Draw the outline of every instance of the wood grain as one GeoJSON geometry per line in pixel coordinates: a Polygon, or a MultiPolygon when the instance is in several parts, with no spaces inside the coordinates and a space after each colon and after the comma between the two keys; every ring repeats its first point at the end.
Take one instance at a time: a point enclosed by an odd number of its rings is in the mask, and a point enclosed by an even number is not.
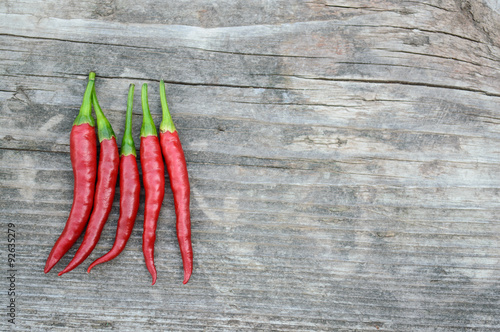
{"type": "MultiPolygon", "coordinates": [[[[8,223],[15,223],[17,233],[16,326],[17,330],[129,330],[429,331],[487,331],[500,329],[500,110],[500,5],[497,1],[439,0],[395,0],[150,1],[109,0],[67,1],[4,0],[0,4],[0,218],[6,235],[8,223]],[[194,274],[188,285],[182,286],[182,264],[175,235],[173,197],[168,187],[160,216],[155,256],[159,282],[151,288],[141,251],[144,191],[135,229],[125,251],[117,259],[86,273],[88,265],[112,246],[119,209],[119,190],[99,244],[87,261],[68,275],[42,274],[46,257],[64,226],[72,201],[73,179],[69,155],[69,135],[90,71],[97,73],[96,90],[105,113],[121,141],[128,84],[149,83],[150,108],[157,125],[162,120],[157,82],[165,79],[170,109],[184,146],[192,189],[192,227],[195,258],[194,274]]],[[[134,137],[138,149],[141,114],[139,90],[134,103],[134,137]]],[[[75,246],[54,269],[61,270],[77,251],[75,246]]],[[[7,283],[4,279],[1,306],[7,306],[7,283]]],[[[6,245],[2,245],[2,259],[6,261],[6,245]]],[[[0,325],[10,327],[4,316],[0,325]]]]}

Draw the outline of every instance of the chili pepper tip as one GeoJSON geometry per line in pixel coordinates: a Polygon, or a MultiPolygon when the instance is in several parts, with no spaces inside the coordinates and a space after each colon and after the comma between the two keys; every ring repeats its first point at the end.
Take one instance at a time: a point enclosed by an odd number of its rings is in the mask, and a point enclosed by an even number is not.
{"type": "Polygon", "coordinates": [[[44,270],[44,274],[45,273],[51,272],[50,271],[57,262],[57,261],[53,260],[55,259],[50,259],[50,255],[49,258],[46,263],[44,270]]]}
{"type": "Polygon", "coordinates": [[[73,269],[68,269],[66,268],[64,269],[58,273],[58,276],[61,276],[66,273],[72,270],[73,269]]]}

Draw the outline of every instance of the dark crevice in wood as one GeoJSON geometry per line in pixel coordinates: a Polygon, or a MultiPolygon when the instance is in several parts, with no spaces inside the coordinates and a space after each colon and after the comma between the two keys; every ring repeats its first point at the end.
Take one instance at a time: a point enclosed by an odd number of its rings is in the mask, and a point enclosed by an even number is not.
{"type": "Polygon", "coordinates": [[[230,100],[230,102],[241,104],[265,105],[273,105],[294,106],[315,106],[326,107],[347,108],[358,108],[358,106],[348,105],[325,104],[317,103],[288,103],[258,102],[250,102],[240,101],[230,100]]]}
{"type": "MultiPolygon", "coordinates": [[[[225,84],[211,83],[191,82],[187,82],[168,80],[164,80],[165,83],[170,84],[177,85],[198,86],[221,87],[231,88],[254,89],[285,90],[298,90],[303,91],[303,89],[294,89],[283,87],[261,86],[247,85],[225,84]]],[[[60,73],[68,76],[42,75],[30,74],[26,74],[21,74],[17,75],[1,74],[0,76],[20,77],[25,76],[54,78],[61,79],[66,79],[72,76],[82,77],[86,77],[89,73],[75,73],[77,74],[69,73],[60,73]]],[[[160,83],[160,79],[142,78],[138,77],[120,76],[109,76],[99,75],[97,72],[96,78],[113,79],[118,79],[139,81],[154,82],[160,83]]]]}
{"type": "MultiPolygon", "coordinates": [[[[48,75],[39,75],[31,73],[7,74],[3,73],[5,74],[0,74],[0,78],[1,76],[10,77],[33,77],[50,78],[63,79],[67,79],[71,76],[87,77],[89,75],[87,74],[83,75],[77,74],[79,75],[68,74],[70,76],[64,76],[48,75]]],[[[38,89],[32,89],[35,90],[40,90],[38,89]]]]}
{"type": "MultiPolygon", "coordinates": [[[[368,6],[356,6],[342,5],[326,4],[322,4],[326,7],[332,8],[349,9],[359,9],[380,12],[394,12],[399,13],[402,11],[401,10],[386,8],[380,8],[368,6]]],[[[447,8],[438,6],[438,5],[433,4],[424,2],[416,1],[404,1],[404,3],[411,3],[419,5],[427,6],[438,9],[448,12],[455,12],[457,11],[447,8]]]]}
{"type": "Polygon", "coordinates": [[[484,44],[484,42],[469,37],[463,36],[449,32],[445,31],[436,30],[424,29],[420,27],[408,27],[392,25],[351,25],[347,24],[346,26],[359,27],[364,28],[362,27],[379,28],[387,28],[400,29],[414,31],[420,31],[430,33],[438,34],[442,34],[458,38],[472,42],[485,45],[484,44]]]}
{"type": "Polygon", "coordinates": [[[410,68],[428,70],[437,70],[438,69],[426,67],[421,67],[413,65],[396,64],[386,63],[372,63],[368,62],[350,61],[339,61],[334,63],[338,64],[359,65],[365,65],[369,66],[370,65],[374,66],[395,67],[410,68]]]}
{"type": "Polygon", "coordinates": [[[453,12],[452,13],[456,12],[455,10],[439,6],[438,5],[425,2],[417,1],[403,1],[406,3],[411,3],[418,4],[431,7],[434,8],[449,12],[453,12]]]}
{"type": "Polygon", "coordinates": [[[4,147],[0,147],[0,150],[16,151],[21,152],[35,152],[52,153],[65,154],[69,154],[69,151],[60,151],[44,149],[40,149],[24,148],[18,148],[4,147]]]}
{"type": "Polygon", "coordinates": [[[185,47],[183,48],[189,49],[193,49],[208,52],[209,52],[234,55],[255,56],[270,57],[277,58],[275,57],[282,58],[293,58],[316,59],[333,59],[333,57],[317,56],[296,55],[284,54],[276,54],[256,53],[252,53],[233,51],[225,51],[209,49],[200,48],[192,47],[185,47]]]}
{"type": "Polygon", "coordinates": [[[161,48],[148,47],[144,46],[137,46],[121,44],[106,43],[100,42],[95,42],[76,40],[64,39],[60,38],[56,38],[37,36],[30,36],[4,33],[0,33],[0,36],[12,37],[28,39],[43,40],[50,40],[55,41],[75,43],[84,44],[97,45],[114,46],[119,47],[132,48],[140,50],[152,50],[165,52],[169,53],[165,49],[161,48]]]}
{"type": "Polygon", "coordinates": [[[329,8],[348,9],[359,10],[363,10],[371,12],[386,12],[384,13],[391,12],[400,14],[401,12],[407,13],[409,12],[404,10],[406,9],[401,10],[388,8],[382,8],[367,6],[354,6],[342,5],[324,4],[324,6],[329,8]]]}
{"type": "MultiPolygon", "coordinates": [[[[459,62],[461,62],[484,68],[489,68],[495,70],[497,70],[497,68],[486,65],[484,63],[480,63],[461,59],[453,57],[444,56],[435,54],[424,53],[411,51],[400,50],[385,48],[375,48],[373,49],[386,51],[396,53],[410,54],[431,57],[433,57],[441,59],[451,60],[459,62]]],[[[409,67],[415,68],[417,67],[410,66],[409,67]]],[[[491,59],[489,60],[496,61],[492,59],[491,59]]]]}
{"type": "MultiPolygon", "coordinates": [[[[162,80],[167,84],[179,85],[196,86],[220,87],[229,88],[252,89],[258,89],[281,90],[298,90],[302,91],[304,89],[295,89],[267,86],[242,85],[232,84],[207,83],[197,82],[186,82],[170,80],[162,80]]],[[[98,78],[113,79],[119,79],[138,80],[156,82],[160,83],[160,79],[150,79],[130,77],[117,77],[109,76],[97,75],[98,78]]]]}
{"type": "Polygon", "coordinates": [[[353,82],[357,83],[380,84],[394,84],[414,86],[419,86],[431,88],[435,88],[453,90],[457,90],[470,92],[481,93],[488,96],[496,97],[500,97],[500,93],[495,93],[483,90],[471,88],[450,85],[430,83],[426,82],[416,82],[397,80],[370,79],[354,78],[337,78],[333,77],[329,78],[325,77],[311,77],[299,75],[280,75],[283,76],[294,77],[302,79],[313,80],[329,81],[338,82],[353,82]]]}

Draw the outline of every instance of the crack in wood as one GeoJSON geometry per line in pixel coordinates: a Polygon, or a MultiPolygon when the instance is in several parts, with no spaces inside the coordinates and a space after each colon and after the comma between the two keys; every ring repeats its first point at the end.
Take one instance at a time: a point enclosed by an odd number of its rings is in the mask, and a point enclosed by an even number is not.
{"type": "MultiPolygon", "coordinates": [[[[485,68],[489,68],[494,70],[498,70],[497,69],[496,67],[489,66],[483,63],[482,63],[460,59],[459,58],[446,56],[434,54],[418,52],[413,51],[401,50],[386,48],[376,47],[378,48],[374,48],[374,49],[386,51],[396,53],[410,54],[431,57],[433,57],[441,59],[451,60],[459,62],[461,62],[473,65],[478,67],[485,68]]],[[[427,69],[431,69],[429,68],[424,68],[427,69]]]]}
{"type": "Polygon", "coordinates": [[[299,55],[283,54],[275,53],[277,54],[267,53],[253,53],[234,51],[227,51],[208,49],[187,46],[183,48],[189,49],[193,49],[208,52],[224,54],[235,55],[253,56],[285,58],[293,58],[316,59],[333,59],[333,57],[323,56],[313,56],[299,55]]]}
{"type": "Polygon", "coordinates": [[[420,86],[424,87],[463,91],[479,93],[483,94],[487,96],[496,97],[500,97],[500,93],[495,93],[479,89],[457,86],[441,84],[424,82],[417,82],[398,80],[376,79],[353,78],[331,77],[316,77],[301,75],[281,75],[284,76],[293,77],[301,79],[314,80],[328,81],[337,82],[352,82],[357,83],[380,84],[395,84],[399,85],[420,86]]]}
{"type": "Polygon", "coordinates": [[[84,44],[97,45],[113,46],[118,47],[132,48],[142,50],[152,50],[166,52],[164,48],[157,48],[142,46],[137,46],[122,44],[118,44],[98,42],[94,42],[78,40],[74,40],[58,38],[51,37],[35,36],[31,36],[16,34],[4,33],[0,33],[0,36],[20,38],[28,39],[43,40],[48,40],[64,42],[84,44]]]}

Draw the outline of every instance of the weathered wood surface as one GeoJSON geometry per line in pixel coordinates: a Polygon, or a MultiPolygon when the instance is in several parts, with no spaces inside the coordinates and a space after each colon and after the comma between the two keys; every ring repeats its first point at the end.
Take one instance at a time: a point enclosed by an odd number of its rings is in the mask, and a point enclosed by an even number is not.
{"type": "MultiPolygon", "coordinates": [[[[16,224],[16,327],[20,330],[278,330],[483,331],[500,329],[500,5],[498,1],[446,0],[391,0],[157,1],[103,0],[73,1],[4,0],[0,2],[0,144],[2,247],[2,270],[7,273],[7,222],[16,224]],[[165,78],[171,111],[185,148],[192,187],[193,242],[195,254],[194,274],[188,285],[182,286],[182,266],[175,235],[172,193],[167,189],[160,219],[156,247],[157,284],[151,287],[141,250],[142,205],[129,246],[119,258],[86,273],[89,263],[112,247],[118,212],[118,195],[99,244],[86,263],[61,278],[56,275],[74,255],[76,247],[47,276],[42,273],[47,254],[63,228],[71,205],[73,184],[68,143],[71,124],[78,111],[89,71],[97,72],[96,90],[106,114],[121,140],[128,84],[150,83],[150,107],[157,124],[160,120],[158,81],[165,78]]],[[[141,116],[139,91],[135,91],[134,136],[138,147],[141,116]]],[[[8,282],[2,277],[2,326],[9,327],[6,316],[8,282]]]]}

